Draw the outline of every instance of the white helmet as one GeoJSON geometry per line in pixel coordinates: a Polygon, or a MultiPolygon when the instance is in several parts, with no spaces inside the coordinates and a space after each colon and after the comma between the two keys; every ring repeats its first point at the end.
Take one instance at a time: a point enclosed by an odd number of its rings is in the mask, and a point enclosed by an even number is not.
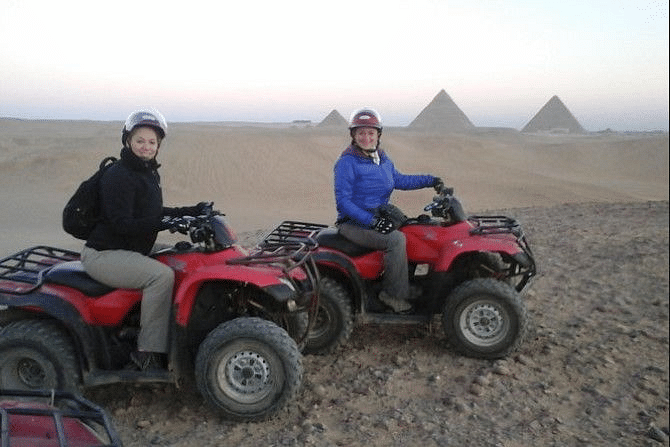
{"type": "Polygon", "coordinates": [[[122,132],[122,143],[126,147],[128,135],[137,127],[150,127],[157,131],[159,137],[161,140],[165,138],[167,131],[167,124],[165,119],[161,113],[154,109],[147,110],[142,110],[131,113],[126,120],[122,132]]]}

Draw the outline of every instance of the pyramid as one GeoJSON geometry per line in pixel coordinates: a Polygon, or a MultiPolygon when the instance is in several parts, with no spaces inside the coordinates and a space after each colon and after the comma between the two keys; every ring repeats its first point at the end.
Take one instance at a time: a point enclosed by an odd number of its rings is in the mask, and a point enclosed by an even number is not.
{"type": "Polygon", "coordinates": [[[345,119],[337,110],[333,109],[316,127],[338,127],[347,128],[348,123],[345,119]]]}
{"type": "Polygon", "coordinates": [[[555,95],[544,105],[522,130],[522,132],[534,133],[535,132],[558,133],[568,133],[581,134],[586,133],[584,129],[560,99],[555,95]]]}
{"type": "Polygon", "coordinates": [[[443,88],[434,98],[419,114],[409,125],[410,128],[417,129],[425,129],[447,131],[458,131],[471,130],[475,127],[468,118],[454,102],[443,88]]]}

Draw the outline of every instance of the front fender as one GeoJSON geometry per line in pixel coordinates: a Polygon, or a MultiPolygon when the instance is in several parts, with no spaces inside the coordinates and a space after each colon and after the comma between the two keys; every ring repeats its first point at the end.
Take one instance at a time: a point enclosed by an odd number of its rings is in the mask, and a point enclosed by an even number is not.
{"type": "Polygon", "coordinates": [[[470,238],[459,240],[454,240],[444,246],[442,250],[439,262],[435,266],[435,271],[440,271],[445,272],[449,270],[456,259],[466,253],[483,252],[499,253],[508,255],[513,258],[521,255],[525,255],[523,250],[518,244],[515,238],[499,237],[468,237],[470,238]]]}
{"type": "Polygon", "coordinates": [[[175,295],[176,314],[175,319],[176,323],[183,327],[187,326],[195,300],[200,289],[204,283],[215,281],[223,281],[255,286],[271,296],[279,302],[285,302],[296,297],[297,292],[288,280],[281,279],[285,276],[280,269],[265,266],[257,267],[242,265],[235,265],[220,264],[201,268],[189,275],[178,285],[175,295]]]}

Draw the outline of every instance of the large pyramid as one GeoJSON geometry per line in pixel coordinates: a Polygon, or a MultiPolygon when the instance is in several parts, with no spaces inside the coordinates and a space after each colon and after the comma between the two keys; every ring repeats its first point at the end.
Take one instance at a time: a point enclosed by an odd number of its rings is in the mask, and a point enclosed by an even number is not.
{"type": "Polygon", "coordinates": [[[434,98],[419,114],[409,125],[410,128],[417,129],[425,129],[445,131],[466,131],[474,129],[474,125],[443,89],[434,98]]]}
{"type": "Polygon", "coordinates": [[[345,119],[337,110],[333,109],[316,127],[336,127],[347,128],[348,123],[345,119]]]}
{"type": "Polygon", "coordinates": [[[535,132],[548,133],[572,133],[581,134],[586,133],[584,129],[560,99],[555,95],[544,105],[522,130],[522,132],[535,133],[535,132]]]}

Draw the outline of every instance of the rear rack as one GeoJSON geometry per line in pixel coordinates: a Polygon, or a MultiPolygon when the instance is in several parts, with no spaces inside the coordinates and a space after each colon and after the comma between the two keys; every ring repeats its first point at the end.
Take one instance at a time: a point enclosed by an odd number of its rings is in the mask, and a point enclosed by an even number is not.
{"type": "Polygon", "coordinates": [[[40,285],[44,274],[49,269],[55,265],[60,263],[79,259],[79,253],[73,251],[46,246],[36,246],[24,250],[0,260],[0,292],[16,294],[24,294],[29,293],[40,285]]]}
{"type": "MultiPolygon", "coordinates": [[[[49,418],[55,431],[55,438],[49,439],[32,439],[41,446],[41,442],[51,441],[50,445],[66,446],[71,445],[85,445],[112,447],[122,447],[122,442],[115,430],[108,415],[101,407],[82,397],[67,392],[52,390],[38,390],[34,391],[8,390],[2,389],[0,393],[0,402],[4,401],[12,404],[17,402],[24,403],[36,403],[34,407],[25,405],[9,406],[11,405],[0,406],[0,447],[8,447],[14,444],[9,426],[21,426],[22,422],[33,425],[38,424],[43,432],[47,433],[50,425],[46,422],[49,418]],[[68,427],[73,430],[72,426],[65,423],[76,419],[88,430],[75,433],[68,433],[68,427]],[[99,442],[93,443],[93,437],[98,438],[99,442]],[[75,439],[85,435],[87,439],[75,439]],[[10,425],[10,418],[14,421],[10,425]]],[[[41,431],[34,431],[35,435],[41,431]]]]}

